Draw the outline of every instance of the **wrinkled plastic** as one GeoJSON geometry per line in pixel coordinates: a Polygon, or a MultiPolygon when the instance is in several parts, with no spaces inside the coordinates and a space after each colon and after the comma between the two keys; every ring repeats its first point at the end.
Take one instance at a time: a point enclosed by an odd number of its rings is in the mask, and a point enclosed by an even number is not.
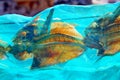
{"type": "MultiPolygon", "coordinates": [[[[106,56],[97,62],[95,61],[100,58],[97,55],[97,51],[98,50],[89,48],[80,56],[75,58],[64,63],[54,65],[43,68],[36,69],[32,70],[30,70],[30,67],[32,63],[32,58],[29,59],[24,61],[17,60],[13,55],[9,54],[8,53],[6,59],[0,60],[0,80],[119,80],[120,78],[120,53],[118,53],[112,56],[106,56]]],[[[55,10],[53,17],[53,21],[59,21],[66,22],[71,24],[75,24],[76,26],[75,28],[81,33],[83,37],[85,36],[84,33],[85,28],[89,26],[92,21],[93,21],[100,16],[101,16],[109,12],[113,12],[117,7],[120,3],[115,3],[115,4],[95,5],[86,6],[66,5],[61,5],[53,7],[55,10]]],[[[29,17],[13,14],[14,15],[10,15],[12,14],[0,16],[0,39],[7,42],[8,44],[12,44],[12,40],[13,40],[17,32],[28,22],[33,20],[36,16],[40,16],[41,19],[45,20],[47,15],[48,15],[50,9],[51,8],[47,9],[33,17],[29,17]]]]}

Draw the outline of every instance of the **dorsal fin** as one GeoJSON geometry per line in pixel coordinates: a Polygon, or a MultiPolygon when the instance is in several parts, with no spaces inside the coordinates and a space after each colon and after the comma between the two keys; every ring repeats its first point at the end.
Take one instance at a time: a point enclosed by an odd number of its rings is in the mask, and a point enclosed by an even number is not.
{"type": "Polygon", "coordinates": [[[111,21],[114,21],[120,14],[120,4],[113,13],[113,15],[111,19],[111,21]]]}
{"type": "Polygon", "coordinates": [[[42,32],[41,30],[40,35],[48,33],[47,34],[51,33],[50,32],[50,26],[52,18],[54,12],[54,8],[52,9],[51,9],[44,24],[42,28],[42,32]]]}

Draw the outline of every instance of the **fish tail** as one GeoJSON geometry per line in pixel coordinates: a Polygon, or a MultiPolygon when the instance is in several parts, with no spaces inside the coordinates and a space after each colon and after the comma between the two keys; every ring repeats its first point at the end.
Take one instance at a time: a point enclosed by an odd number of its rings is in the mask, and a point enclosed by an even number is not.
{"type": "Polygon", "coordinates": [[[102,48],[103,49],[99,49],[98,52],[98,56],[104,55],[104,51],[106,51],[102,48]]]}

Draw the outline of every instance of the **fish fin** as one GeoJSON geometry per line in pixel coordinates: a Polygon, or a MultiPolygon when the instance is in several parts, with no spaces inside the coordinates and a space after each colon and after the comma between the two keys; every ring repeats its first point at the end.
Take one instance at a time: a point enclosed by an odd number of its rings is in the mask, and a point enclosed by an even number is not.
{"type": "Polygon", "coordinates": [[[120,10],[120,5],[118,5],[118,6],[113,13],[112,20],[114,20],[119,16],[120,10]]]}
{"type": "Polygon", "coordinates": [[[34,69],[39,67],[40,63],[40,61],[35,57],[34,56],[33,61],[31,67],[31,69],[34,69]]]}
{"type": "Polygon", "coordinates": [[[100,56],[95,62],[95,63],[101,60],[105,55],[104,54],[104,50],[102,49],[100,50],[98,50],[98,54],[96,55],[100,56]]]}
{"type": "Polygon", "coordinates": [[[97,56],[98,55],[99,56],[104,55],[104,51],[106,50],[103,49],[99,49],[98,52],[97,56]]]}
{"type": "Polygon", "coordinates": [[[52,9],[51,9],[47,17],[47,19],[44,24],[42,30],[40,34],[41,34],[41,35],[46,33],[50,33],[50,26],[52,18],[54,12],[54,8],[52,9]]]}

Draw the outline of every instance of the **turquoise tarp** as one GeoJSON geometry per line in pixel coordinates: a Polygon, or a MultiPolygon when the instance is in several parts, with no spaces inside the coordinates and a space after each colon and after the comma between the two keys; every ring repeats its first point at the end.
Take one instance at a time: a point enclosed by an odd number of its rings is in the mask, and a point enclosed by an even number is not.
{"type": "MultiPolygon", "coordinates": [[[[32,62],[32,59],[29,59],[24,61],[20,61],[14,58],[14,56],[10,54],[8,54],[6,59],[0,60],[0,80],[120,80],[120,53],[115,54],[117,55],[110,56],[106,56],[96,63],[94,62],[100,57],[96,55],[97,51],[96,49],[92,49],[88,48],[82,55],[78,57],[68,61],[64,63],[58,64],[51,66],[43,68],[32,70],[29,69],[32,62]]],[[[53,21],[58,21],[67,22],[71,24],[75,24],[78,26],[74,27],[84,36],[84,32],[85,28],[89,26],[90,23],[100,16],[101,16],[109,12],[113,12],[117,7],[120,3],[114,3],[114,4],[94,5],[87,6],[67,5],[60,5],[52,7],[53,8],[55,8],[55,11],[53,17],[53,21]]],[[[20,15],[12,14],[11,14],[0,16],[0,39],[5,41],[9,44],[12,44],[12,40],[15,36],[18,31],[28,22],[32,20],[37,16],[40,16],[41,20],[44,20],[48,14],[50,9],[47,9],[33,17],[28,17],[20,15]]]]}

